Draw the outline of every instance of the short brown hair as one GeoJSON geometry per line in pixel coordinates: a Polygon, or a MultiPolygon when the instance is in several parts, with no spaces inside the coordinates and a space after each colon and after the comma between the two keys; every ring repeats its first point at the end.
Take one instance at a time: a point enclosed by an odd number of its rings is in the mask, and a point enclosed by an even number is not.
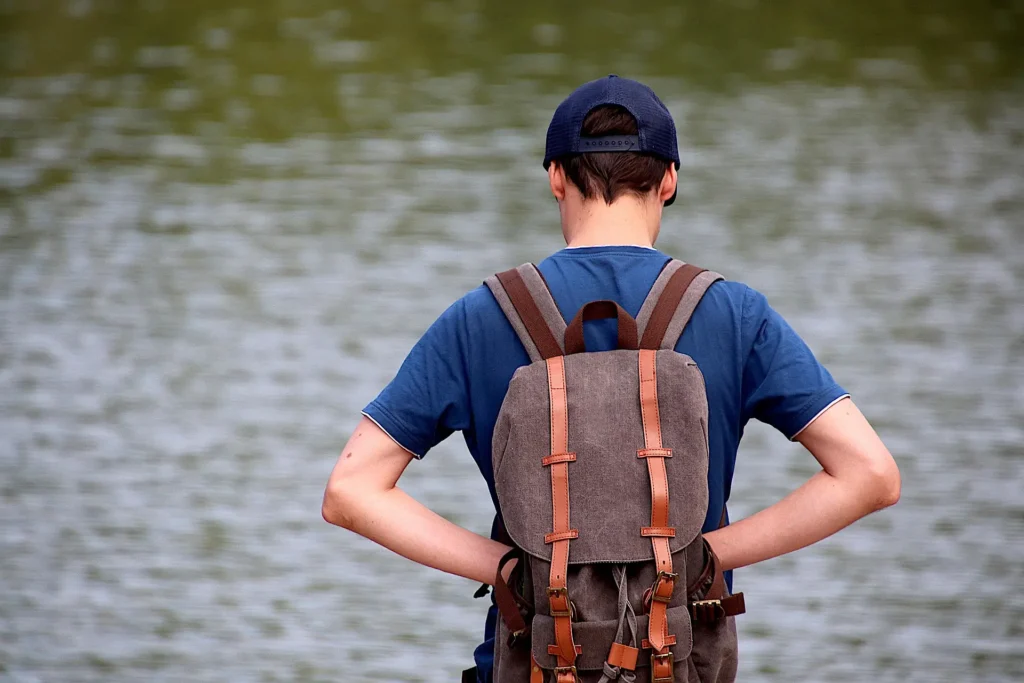
{"type": "MultiPolygon", "coordinates": [[[[646,154],[635,152],[597,152],[571,155],[554,160],[564,169],[566,175],[587,200],[601,195],[607,205],[626,193],[642,196],[659,186],[671,162],[646,154]]],[[[636,135],[638,131],[636,120],[625,108],[615,105],[602,105],[591,110],[584,119],[582,126],[582,135],[590,137],[613,135],[636,135]]]]}

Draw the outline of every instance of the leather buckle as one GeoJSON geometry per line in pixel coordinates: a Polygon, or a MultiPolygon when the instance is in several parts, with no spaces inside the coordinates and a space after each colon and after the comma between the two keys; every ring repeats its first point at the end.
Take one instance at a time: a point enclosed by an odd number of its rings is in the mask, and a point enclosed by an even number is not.
{"type": "Polygon", "coordinates": [[[674,588],[675,582],[679,575],[676,573],[660,571],[657,576],[652,587],[650,598],[651,600],[667,604],[671,601],[674,588]],[[661,595],[663,581],[668,584],[668,588],[667,595],[661,595]]]}
{"type": "Polygon", "coordinates": [[[651,659],[652,683],[673,683],[674,679],[674,657],[673,652],[669,651],[662,654],[652,654],[651,659]],[[667,666],[667,676],[658,676],[657,674],[660,668],[667,666]]]}
{"type": "Polygon", "coordinates": [[[691,616],[694,621],[716,621],[726,616],[724,607],[719,599],[713,600],[705,600],[695,601],[691,603],[690,608],[691,616]]]}
{"type": "Polygon", "coordinates": [[[571,675],[571,681],[578,683],[579,680],[577,670],[575,666],[568,666],[566,667],[554,667],[554,672],[556,680],[560,683],[564,680],[564,676],[571,675]]]}

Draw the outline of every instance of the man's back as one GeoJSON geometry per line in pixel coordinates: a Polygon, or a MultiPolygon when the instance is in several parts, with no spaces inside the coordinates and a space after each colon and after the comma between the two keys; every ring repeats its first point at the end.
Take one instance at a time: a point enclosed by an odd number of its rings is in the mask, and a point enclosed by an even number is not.
{"type": "MultiPolygon", "coordinates": [[[[727,499],[743,425],[752,417],[760,418],[791,438],[822,410],[846,394],[819,363],[801,339],[768,304],[764,296],[743,284],[726,281],[713,284],[701,302],[675,349],[692,357],[704,375],[709,403],[710,501],[704,530],[717,528],[727,499]]],[[[467,294],[446,311],[420,340],[393,381],[365,408],[365,414],[418,458],[454,431],[461,431],[494,497],[491,470],[491,439],[495,421],[511,377],[517,368],[529,364],[529,357],[488,288],[480,287],[467,294]]],[[[537,264],[564,318],[569,321],[583,304],[593,300],[612,299],[635,317],[654,282],[670,257],[654,249],[631,246],[565,248],[537,264]]],[[[584,325],[588,350],[614,349],[615,321],[596,321],[584,325]]]]}

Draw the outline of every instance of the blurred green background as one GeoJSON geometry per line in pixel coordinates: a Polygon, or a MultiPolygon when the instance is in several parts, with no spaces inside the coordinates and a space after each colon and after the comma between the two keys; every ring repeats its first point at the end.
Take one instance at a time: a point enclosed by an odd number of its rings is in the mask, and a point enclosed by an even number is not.
{"type": "MultiPolygon", "coordinates": [[[[319,520],[322,485],[360,410],[392,376],[411,344],[449,303],[494,271],[547,255],[563,244],[540,162],[546,125],[556,104],[577,84],[614,72],[650,83],[676,116],[683,159],[679,199],[667,212],[659,248],[758,287],[800,332],[873,421],[901,464],[905,489],[901,503],[808,550],[736,573],[750,609],[741,620],[741,681],[1012,681],[1024,679],[1024,74],[1024,2],[836,3],[517,2],[166,2],[2,0],[0,15],[0,681],[457,681],[482,633],[484,607],[467,582],[417,567],[319,520]]],[[[410,492],[451,519],[485,533],[493,513],[485,487],[459,439],[453,437],[402,477],[410,492]]],[[[741,449],[730,508],[735,519],[772,503],[816,470],[810,456],[763,425],[751,424],[741,449]]]]}

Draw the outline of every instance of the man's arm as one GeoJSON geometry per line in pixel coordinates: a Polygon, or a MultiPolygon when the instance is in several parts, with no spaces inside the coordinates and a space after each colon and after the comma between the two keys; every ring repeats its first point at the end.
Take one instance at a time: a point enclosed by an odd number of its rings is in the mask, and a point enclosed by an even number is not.
{"type": "Polygon", "coordinates": [[[493,584],[499,560],[509,547],[462,528],[436,514],[396,487],[397,481],[413,457],[370,420],[364,417],[344,448],[330,476],[323,499],[322,514],[326,521],[353,531],[415,562],[482,583],[493,584]]]}
{"type": "Polygon", "coordinates": [[[781,501],[749,517],[707,534],[707,538],[726,569],[733,569],[773,558],[813,544],[831,535],[870,513],[895,504],[900,496],[900,475],[895,461],[870,424],[850,399],[846,398],[833,405],[802,430],[796,437],[818,461],[823,469],[781,501]]]}

